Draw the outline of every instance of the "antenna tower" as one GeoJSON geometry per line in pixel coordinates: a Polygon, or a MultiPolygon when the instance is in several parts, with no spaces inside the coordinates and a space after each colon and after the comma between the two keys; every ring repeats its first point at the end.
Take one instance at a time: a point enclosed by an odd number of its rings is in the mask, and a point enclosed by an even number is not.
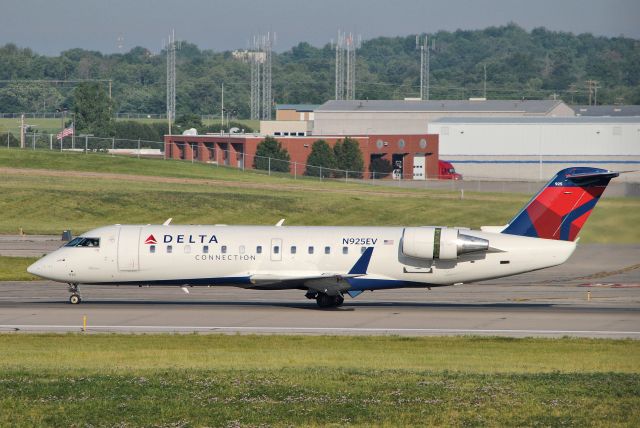
{"type": "Polygon", "coordinates": [[[251,70],[251,84],[250,103],[251,119],[256,120],[260,120],[260,106],[261,108],[260,86],[261,78],[260,80],[261,57],[259,40],[254,36],[249,55],[249,58],[251,70]]]}
{"type": "Polygon", "coordinates": [[[335,87],[335,100],[351,100],[355,99],[356,65],[356,50],[360,48],[361,44],[361,37],[359,34],[355,39],[351,32],[347,37],[346,33],[338,31],[338,36],[335,48],[336,54],[335,87]]]}
{"type": "Polygon", "coordinates": [[[271,120],[271,116],[273,100],[272,91],[272,49],[275,39],[275,33],[272,35],[269,31],[267,34],[262,36],[262,50],[264,54],[264,60],[262,78],[262,120],[271,120]]]}
{"type": "Polygon", "coordinates": [[[169,134],[171,134],[172,123],[175,119],[176,107],[176,82],[175,59],[176,52],[175,35],[175,30],[172,30],[169,36],[169,40],[167,46],[167,89],[166,93],[167,97],[166,103],[169,134]]]}
{"type": "Polygon", "coordinates": [[[266,34],[254,36],[248,55],[251,71],[251,81],[250,102],[251,118],[255,120],[271,120],[272,114],[273,99],[272,90],[272,50],[275,43],[276,37],[275,33],[269,32],[266,34]]]}
{"type": "Polygon", "coordinates": [[[433,49],[429,47],[428,40],[428,36],[424,35],[424,40],[420,40],[420,36],[416,36],[416,48],[420,50],[420,100],[429,100],[430,96],[429,86],[430,64],[430,50],[433,49]]]}
{"type": "Polygon", "coordinates": [[[338,29],[338,35],[335,47],[335,92],[335,99],[340,100],[344,99],[344,81],[345,77],[344,62],[344,34],[338,29]]]}

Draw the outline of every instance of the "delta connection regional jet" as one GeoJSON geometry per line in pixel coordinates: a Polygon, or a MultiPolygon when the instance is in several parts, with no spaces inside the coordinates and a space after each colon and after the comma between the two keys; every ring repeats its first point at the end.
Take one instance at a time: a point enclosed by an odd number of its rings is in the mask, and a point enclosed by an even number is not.
{"type": "Polygon", "coordinates": [[[586,167],[562,169],[506,226],[485,226],[478,230],[429,226],[416,227],[284,227],[281,220],[276,226],[171,225],[169,220],[162,225],[114,225],[91,230],[31,265],[28,272],[50,280],[69,283],[70,303],[80,304],[79,285],[138,285],[171,286],[201,286],[227,285],[264,290],[301,289],[322,308],[341,306],[347,293],[353,299],[364,291],[410,287],[434,287],[460,284],[518,274],[562,264],[575,251],[577,235],[611,179],[618,176],[618,172],[586,167]]]}

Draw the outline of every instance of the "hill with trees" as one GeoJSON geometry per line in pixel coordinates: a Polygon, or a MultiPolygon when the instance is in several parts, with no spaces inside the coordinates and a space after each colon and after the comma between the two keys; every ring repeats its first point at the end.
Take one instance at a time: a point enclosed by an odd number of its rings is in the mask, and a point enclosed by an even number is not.
{"type": "MultiPolygon", "coordinates": [[[[428,36],[436,43],[431,55],[430,99],[459,99],[483,95],[484,71],[486,67],[487,98],[542,99],[557,97],[569,103],[588,103],[587,79],[598,81],[598,103],[640,104],[640,41],[624,37],[603,37],[586,34],[577,35],[537,28],[529,32],[514,24],[473,31],[440,31],[428,36]]],[[[27,48],[6,44],[0,50],[0,112],[50,112],[62,105],[72,108],[74,85],[20,82],[27,80],[109,79],[113,81],[113,99],[115,112],[165,113],[165,51],[155,54],[142,47],[136,47],[123,54],[109,54],[72,48],[54,57],[40,55],[27,48]]],[[[231,53],[199,49],[194,43],[182,42],[177,58],[177,114],[218,114],[220,109],[221,83],[225,85],[225,106],[238,112],[239,119],[249,116],[250,66],[231,53]]],[[[419,96],[419,57],[414,37],[381,37],[364,41],[357,53],[357,76],[356,99],[399,99],[419,96]]],[[[273,95],[276,103],[322,103],[334,96],[334,52],[329,44],[318,48],[303,42],[289,50],[273,54],[273,95]]]]}

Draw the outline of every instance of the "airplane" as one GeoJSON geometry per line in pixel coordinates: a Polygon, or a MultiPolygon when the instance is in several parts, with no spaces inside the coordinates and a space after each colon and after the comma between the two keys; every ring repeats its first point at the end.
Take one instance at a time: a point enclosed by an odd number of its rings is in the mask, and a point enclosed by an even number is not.
{"type": "Polygon", "coordinates": [[[611,179],[619,176],[618,172],[588,167],[572,167],[560,171],[504,226],[482,226],[479,231],[466,228],[429,226],[415,227],[379,227],[283,226],[284,219],[274,226],[172,225],[170,219],[161,225],[111,225],[86,232],[28,267],[27,272],[43,278],[69,284],[70,304],[81,303],[79,285],[179,286],[187,293],[187,287],[225,285],[264,290],[301,289],[323,309],[343,305],[346,294],[353,298],[365,291],[409,287],[427,288],[462,284],[519,274],[563,264],[576,249],[578,234],[611,179]]]}

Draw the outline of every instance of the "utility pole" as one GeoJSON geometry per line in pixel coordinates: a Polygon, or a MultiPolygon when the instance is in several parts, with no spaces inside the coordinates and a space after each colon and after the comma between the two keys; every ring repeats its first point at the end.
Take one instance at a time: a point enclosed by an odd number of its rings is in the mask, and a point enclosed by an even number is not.
{"type": "Polygon", "coordinates": [[[169,42],[167,46],[167,81],[166,79],[167,89],[166,93],[167,97],[166,104],[167,112],[168,130],[170,136],[172,132],[172,122],[175,118],[176,106],[175,107],[176,97],[175,50],[176,50],[175,41],[175,32],[173,29],[169,36],[169,42]]]}
{"type": "Polygon", "coordinates": [[[21,118],[20,135],[20,148],[23,149],[25,148],[25,131],[24,114],[21,114],[21,118]]]}
{"type": "Polygon", "coordinates": [[[224,110],[225,112],[224,105],[224,82],[222,82],[221,87],[221,131],[224,127],[224,110]]]}
{"type": "Polygon", "coordinates": [[[487,91],[486,93],[487,85],[487,77],[486,64],[483,64],[484,74],[483,93],[483,97],[486,101],[487,95],[487,91]]]}
{"type": "Polygon", "coordinates": [[[592,80],[591,79],[586,81],[587,86],[588,90],[588,104],[592,106],[592,94],[594,97],[594,102],[593,106],[597,104],[597,87],[598,81],[592,80]]]}

